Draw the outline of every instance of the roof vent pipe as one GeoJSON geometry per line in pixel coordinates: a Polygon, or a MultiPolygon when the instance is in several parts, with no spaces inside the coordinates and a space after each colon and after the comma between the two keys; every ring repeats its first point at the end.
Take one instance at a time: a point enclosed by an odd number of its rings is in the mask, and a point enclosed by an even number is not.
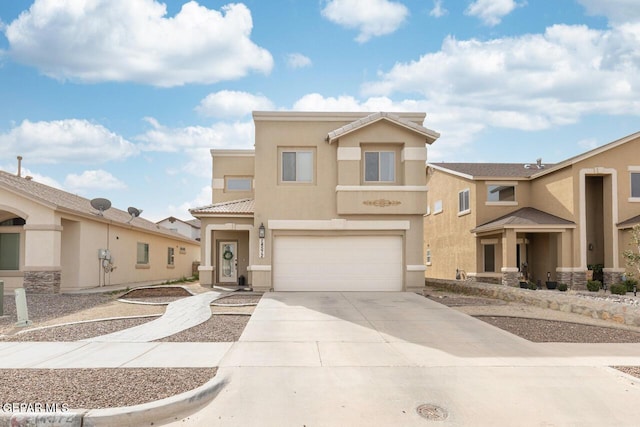
{"type": "Polygon", "coordinates": [[[20,177],[21,177],[21,164],[23,157],[21,156],[17,156],[18,163],[17,176],[20,177]]]}

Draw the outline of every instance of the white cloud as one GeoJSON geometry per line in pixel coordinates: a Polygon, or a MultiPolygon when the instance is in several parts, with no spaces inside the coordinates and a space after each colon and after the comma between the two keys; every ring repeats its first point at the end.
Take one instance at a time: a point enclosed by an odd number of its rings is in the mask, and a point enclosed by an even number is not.
{"type": "Polygon", "coordinates": [[[475,16],[482,20],[485,25],[494,26],[500,23],[502,18],[512,12],[519,5],[513,0],[476,0],[468,6],[465,12],[466,15],[475,16]]]}
{"type": "Polygon", "coordinates": [[[594,138],[586,138],[588,139],[583,139],[577,142],[577,144],[582,150],[583,151],[588,151],[596,148],[600,145],[596,139],[594,138]]]}
{"type": "Polygon", "coordinates": [[[208,84],[220,81],[240,78],[254,71],[268,73],[273,67],[273,58],[269,52],[253,43],[250,38],[253,23],[249,9],[241,3],[225,5],[220,11],[208,9],[194,1],[186,2],[175,16],[167,17],[165,5],[155,0],[36,0],[30,8],[7,26],[5,33],[10,45],[9,53],[16,61],[36,67],[44,74],[57,79],[87,82],[101,82],[105,81],[134,82],[166,87],[194,83],[208,84]]]}
{"type": "Polygon", "coordinates": [[[552,126],[578,122],[581,116],[588,114],[640,114],[640,56],[637,49],[639,36],[622,28],[600,31],[581,26],[556,25],[548,28],[544,34],[522,36],[484,41],[473,40],[459,41],[448,37],[439,52],[425,54],[416,61],[396,64],[389,72],[379,74],[378,80],[363,85],[363,94],[370,96],[389,96],[397,92],[418,93],[430,102],[439,104],[444,110],[463,109],[475,115],[460,118],[484,125],[529,130],[541,130],[552,126]]]}
{"type": "Polygon", "coordinates": [[[254,139],[254,130],[253,121],[227,123],[219,122],[209,127],[197,126],[191,126],[180,128],[172,128],[164,126],[151,117],[145,120],[151,125],[151,129],[135,138],[139,143],[141,150],[148,151],[173,152],[182,152],[188,155],[189,161],[182,167],[183,171],[194,175],[211,178],[211,162],[210,149],[216,148],[233,149],[253,149],[254,139]]]}
{"type": "Polygon", "coordinates": [[[304,55],[299,53],[293,53],[287,55],[287,63],[288,67],[295,69],[299,68],[310,67],[312,63],[311,59],[304,55]]]}
{"type": "Polygon", "coordinates": [[[238,118],[246,116],[255,110],[272,110],[274,107],[273,103],[266,97],[262,95],[256,95],[245,92],[223,90],[218,92],[207,95],[196,108],[196,111],[203,116],[221,118],[238,118]]]}
{"type": "Polygon", "coordinates": [[[187,220],[192,218],[189,212],[189,209],[200,207],[208,205],[212,203],[212,190],[211,186],[204,186],[194,198],[179,205],[169,205],[167,209],[168,214],[175,217],[187,220]]]}
{"type": "Polygon", "coordinates": [[[384,0],[330,0],[322,11],[322,15],[327,19],[341,26],[352,29],[357,29],[359,33],[355,40],[360,43],[364,43],[373,37],[385,35],[395,32],[403,23],[409,14],[408,9],[401,3],[384,0]]]}
{"type": "Polygon", "coordinates": [[[110,173],[100,169],[97,170],[88,170],[79,175],[69,173],[65,179],[64,187],[69,191],[75,193],[84,193],[88,190],[106,190],[123,189],[127,188],[126,184],[119,180],[110,173]]]}
{"type": "Polygon", "coordinates": [[[442,4],[442,0],[434,0],[434,5],[433,9],[429,12],[429,15],[434,17],[439,18],[448,14],[448,10],[443,7],[442,4]]]}
{"type": "Polygon", "coordinates": [[[578,0],[578,2],[584,6],[589,14],[606,16],[612,23],[621,23],[636,22],[640,21],[640,3],[636,0],[578,0]]]}
{"type": "Polygon", "coordinates": [[[101,125],[78,119],[65,119],[67,120],[33,122],[26,120],[6,133],[0,135],[0,144],[9,155],[21,155],[31,163],[50,163],[73,162],[99,163],[126,158],[137,153],[136,146],[101,125]]]}

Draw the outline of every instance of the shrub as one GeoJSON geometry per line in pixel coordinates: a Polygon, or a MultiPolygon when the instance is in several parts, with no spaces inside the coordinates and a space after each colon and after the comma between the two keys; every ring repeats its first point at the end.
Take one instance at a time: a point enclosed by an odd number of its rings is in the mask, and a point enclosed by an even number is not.
{"type": "Polygon", "coordinates": [[[557,286],[557,289],[562,292],[567,291],[568,287],[567,284],[563,283],[559,283],[557,286]]]}
{"type": "Polygon", "coordinates": [[[528,284],[528,288],[531,290],[536,290],[537,288],[537,284],[532,281],[531,280],[528,284]]]}
{"type": "Polygon", "coordinates": [[[587,281],[587,289],[591,292],[597,292],[601,289],[602,283],[598,280],[591,280],[587,281]]]}
{"type": "Polygon", "coordinates": [[[620,284],[615,284],[610,286],[610,292],[613,294],[621,295],[625,295],[627,291],[627,286],[623,283],[618,283],[620,284]]]}
{"type": "Polygon", "coordinates": [[[627,279],[622,283],[626,286],[627,292],[633,292],[634,288],[635,285],[636,287],[638,283],[637,280],[633,279],[627,279]]]}

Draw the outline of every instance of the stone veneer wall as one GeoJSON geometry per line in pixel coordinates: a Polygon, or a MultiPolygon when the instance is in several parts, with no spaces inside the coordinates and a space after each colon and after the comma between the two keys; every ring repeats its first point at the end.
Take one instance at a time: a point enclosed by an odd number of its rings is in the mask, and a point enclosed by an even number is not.
{"type": "Polygon", "coordinates": [[[587,272],[585,271],[576,271],[572,273],[571,288],[571,289],[576,290],[586,290],[587,278],[587,272]]]}
{"type": "Polygon", "coordinates": [[[562,271],[556,271],[556,279],[557,283],[563,283],[567,285],[569,287],[571,287],[573,274],[572,272],[562,271]]]}
{"type": "Polygon", "coordinates": [[[23,285],[27,293],[46,293],[51,294],[60,292],[61,276],[61,271],[25,271],[24,276],[23,285]]]}
{"type": "Polygon", "coordinates": [[[426,285],[470,295],[476,295],[508,301],[520,302],[538,307],[583,315],[591,318],[604,320],[627,325],[640,326],[640,309],[636,306],[612,302],[593,300],[579,297],[570,292],[550,291],[539,291],[516,288],[508,286],[486,284],[467,281],[461,281],[438,279],[425,279],[426,285]]]}
{"type": "Polygon", "coordinates": [[[615,284],[621,283],[623,280],[622,281],[623,272],[622,272],[603,271],[604,277],[604,283],[608,287],[615,284]]]}
{"type": "Polygon", "coordinates": [[[517,271],[508,271],[502,273],[502,284],[508,286],[517,287],[519,286],[519,282],[518,278],[520,273],[517,271]]]}

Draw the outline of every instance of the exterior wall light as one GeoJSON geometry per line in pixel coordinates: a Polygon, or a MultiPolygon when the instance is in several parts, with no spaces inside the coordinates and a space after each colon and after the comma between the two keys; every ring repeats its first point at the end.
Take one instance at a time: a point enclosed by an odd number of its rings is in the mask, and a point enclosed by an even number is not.
{"type": "Polygon", "coordinates": [[[265,227],[263,223],[262,222],[259,228],[259,238],[264,239],[265,237],[265,227]]]}

